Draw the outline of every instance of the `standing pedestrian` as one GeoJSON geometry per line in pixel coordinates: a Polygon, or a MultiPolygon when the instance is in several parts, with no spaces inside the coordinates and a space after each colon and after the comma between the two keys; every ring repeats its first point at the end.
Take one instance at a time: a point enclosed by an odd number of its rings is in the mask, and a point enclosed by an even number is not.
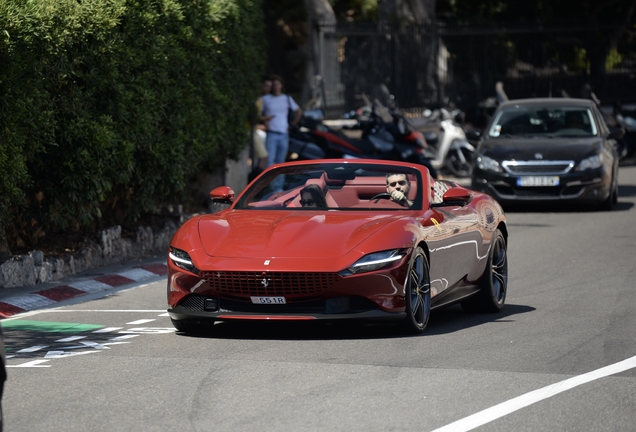
{"type": "MultiPolygon", "coordinates": [[[[265,143],[266,139],[267,122],[260,121],[259,123],[255,125],[252,132],[253,134],[253,153],[252,170],[248,178],[250,182],[267,167],[268,159],[268,154],[265,143]]],[[[262,83],[261,96],[259,96],[256,102],[257,111],[260,117],[262,113],[263,97],[271,92],[272,84],[271,78],[267,77],[264,77],[262,83]]]]}
{"type": "Polygon", "coordinates": [[[284,84],[283,79],[279,76],[275,75],[271,77],[272,81],[272,88],[271,93],[262,97],[262,115],[261,119],[267,127],[266,144],[268,155],[267,167],[275,164],[285,162],[289,146],[289,127],[297,125],[302,115],[302,111],[292,97],[284,93],[284,84]]]}

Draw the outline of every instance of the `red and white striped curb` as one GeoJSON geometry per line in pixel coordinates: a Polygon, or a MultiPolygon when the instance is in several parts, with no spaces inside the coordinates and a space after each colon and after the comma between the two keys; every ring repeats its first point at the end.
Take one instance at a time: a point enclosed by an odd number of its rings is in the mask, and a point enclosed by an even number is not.
{"type": "Polygon", "coordinates": [[[61,301],[70,299],[84,295],[101,291],[146,280],[167,274],[167,265],[163,264],[154,264],[139,267],[111,275],[100,276],[93,279],[75,282],[50,288],[27,294],[8,298],[0,301],[0,319],[24,312],[39,308],[46,307],[61,301]]]}

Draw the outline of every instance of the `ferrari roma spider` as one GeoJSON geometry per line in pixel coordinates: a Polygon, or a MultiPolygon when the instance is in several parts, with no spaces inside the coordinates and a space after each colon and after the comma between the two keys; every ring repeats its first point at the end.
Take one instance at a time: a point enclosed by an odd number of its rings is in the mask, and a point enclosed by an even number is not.
{"type": "Polygon", "coordinates": [[[499,204],[487,194],[471,191],[451,181],[435,180],[424,166],[404,162],[352,159],[331,159],[284,163],[268,168],[236,197],[231,188],[224,185],[209,192],[214,202],[229,204],[228,208],[212,214],[196,216],[183,224],[171,240],[168,261],[169,268],[167,294],[169,316],[178,332],[197,332],[215,321],[246,320],[398,320],[401,328],[411,333],[424,332],[432,309],[456,303],[468,311],[499,312],[505,304],[508,277],[507,256],[508,232],[505,215],[499,204]]]}

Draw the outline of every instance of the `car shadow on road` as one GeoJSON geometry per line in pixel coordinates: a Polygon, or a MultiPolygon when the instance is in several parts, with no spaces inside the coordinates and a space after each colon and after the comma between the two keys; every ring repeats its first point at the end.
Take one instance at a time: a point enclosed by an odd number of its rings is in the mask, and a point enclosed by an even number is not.
{"type": "Polygon", "coordinates": [[[420,335],[410,335],[401,330],[400,326],[394,322],[372,322],[366,323],[340,322],[324,323],[291,321],[279,322],[225,322],[219,323],[196,334],[176,333],[181,336],[196,338],[207,338],[249,340],[352,340],[421,337],[451,333],[492,322],[511,322],[515,320],[510,317],[523,313],[534,311],[535,308],[522,305],[506,305],[500,313],[493,314],[487,313],[482,314],[464,312],[459,305],[433,311],[428,325],[424,333],[420,335]]]}
{"type": "MultiPolygon", "coordinates": [[[[501,205],[506,213],[595,213],[607,214],[609,212],[594,206],[573,203],[557,202],[529,202],[525,203],[517,203],[501,205]]],[[[632,196],[636,193],[636,187],[628,186],[622,186],[619,190],[619,196],[618,201],[613,207],[612,212],[623,211],[628,211],[634,207],[634,203],[628,202],[620,199],[632,196]]]]}

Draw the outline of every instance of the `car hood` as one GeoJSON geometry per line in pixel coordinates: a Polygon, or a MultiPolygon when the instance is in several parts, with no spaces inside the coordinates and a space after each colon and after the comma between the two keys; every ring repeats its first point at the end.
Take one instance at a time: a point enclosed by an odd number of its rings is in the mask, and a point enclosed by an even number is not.
{"type": "Polygon", "coordinates": [[[534,160],[538,159],[549,160],[570,160],[579,161],[599,151],[602,146],[602,140],[596,137],[590,138],[547,138],[543,139],[535,138],[509,139],[493,139],[485,140],[482,144],[479,151],[480,153],[496,160],[534,160]]]}
{"type": "Polygon", "coordinates": [[[200,218],[198,224],[199,234],[204,251],[210,256],[233,258],[267,258],[271,257],[284,258],[331,258],[343,256],[378,231],[401,218],[402,216],[372,213],[338,212],[286,211],[232,210],[218,214],[207,215],[200,218]]]}

